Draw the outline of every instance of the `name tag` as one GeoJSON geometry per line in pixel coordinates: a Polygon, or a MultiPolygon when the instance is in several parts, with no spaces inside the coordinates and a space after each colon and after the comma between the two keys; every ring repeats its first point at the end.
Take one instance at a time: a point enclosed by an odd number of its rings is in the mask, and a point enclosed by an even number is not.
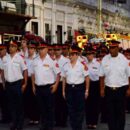
{"type": "Polygon", "coordinates": [[[49,67],[49,65],[47,64],[43,64],[44,67],[49,67]]]}
{"type": "Polygon", "coordinates": [[[93,67],[93,69],[97,69],[97,67],[93,67]]]}

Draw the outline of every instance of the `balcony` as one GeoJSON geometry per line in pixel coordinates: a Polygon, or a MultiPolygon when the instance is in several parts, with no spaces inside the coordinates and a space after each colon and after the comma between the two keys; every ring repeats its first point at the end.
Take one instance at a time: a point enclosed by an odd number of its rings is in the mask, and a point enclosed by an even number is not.
{"type": "MultiPolygon", "coordinates": [[[[113,13],[118,13],[123,16],[128,17],[130,17],[130,15],[129,11],[125,9],[125,6],[121,6],[120,4],[120,6],[116,4],[111,4],[113,3],[106,2],[102,0],[103,1],[102,6],[103,10],[106,11],[113,13]]],[[[89,7],[93,7],[97,8],[98,6],[98,0],[75,0],[75,3],[83,5],[85,4],[89,6],[89,7]]]]}

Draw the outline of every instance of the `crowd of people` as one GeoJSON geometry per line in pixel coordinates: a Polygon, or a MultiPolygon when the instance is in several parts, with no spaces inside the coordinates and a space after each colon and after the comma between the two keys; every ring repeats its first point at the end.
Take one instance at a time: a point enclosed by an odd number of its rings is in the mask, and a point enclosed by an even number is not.
{"type": "Polygon", "coordinates": [[[24,119],[29,119],[29,124],[39,125],[40,130],[53,130],[54,126],[61,127],[67,127],[69,121],[72,130],[82,130],[82,124],[85,116],[87,130],[88,129],[96,129],[98,124],[99,114],[101,114],[101,122],[108,123],[109,130],[124,130],[125,124],[125,113],[130,111],[130,61],[130,49],[124,50],[119,47],[120,42],[113,40],[108,41],[108,46],[106,46],[104,42],[96,43],[87,43],[84,49],[79,48],[77,43],[73,43],[66,42],[63,44],[48,44],[43,40],[36,41],[36,38],[30,40],[25,35],[21,40],[20,44],[15,40],[11,39],[7,44],[4,43],[0,44],[0,95],[1,117],[1,123],[10,123],[10,130],[23,130],[24,119]]]}

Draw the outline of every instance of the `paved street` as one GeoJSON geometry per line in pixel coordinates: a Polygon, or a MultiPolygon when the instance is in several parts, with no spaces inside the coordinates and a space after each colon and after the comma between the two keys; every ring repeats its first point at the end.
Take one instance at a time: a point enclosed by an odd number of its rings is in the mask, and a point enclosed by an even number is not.
{"type": "MultiPolygon", "coordinates": [[[[30,126],[26,125],[26,121],[25,124],[24,130],[38,130],[38,126],[30,126]]],[[[105,124],[100,124],[99,122],[97,129],[95,130],[108,130],[107,125],[105,124]]],[[[124,130],[130,130],[130,114],[127,114],[126,127],[126,129],[124,130]]],[[[0,126],[0,130],[9,130],[8,125],[1,124],[0,126]]],[[[66,127],[68,128],[55,128],[55,130],[71,130],[70,127],[66,127]]],[[[87,130],[88,129],[84,126],[83,130],[87,130]]]]}

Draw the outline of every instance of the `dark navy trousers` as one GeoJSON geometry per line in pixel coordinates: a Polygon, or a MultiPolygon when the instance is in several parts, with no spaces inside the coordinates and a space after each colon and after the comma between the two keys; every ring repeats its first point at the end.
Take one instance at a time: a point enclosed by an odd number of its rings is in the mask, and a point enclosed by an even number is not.
{"type": "Polygon", "coordinates": [[[117,89],[118,90],[113,90],[113,89],[109,87],[105,87],[105,91],[106,101],[107,106],[108,120],[108,124],[109,130],[124,130],[125,126],[125,106],[126,96],[125,98],[126,94],[127,86],[123,86],[117,89]]]}
{"type": "Polygon", "coordinates": [[[51,93],[51,89],[49,88],[53,85],[47,85],[43,86],[36,86],[36,96],[40,110],[40,130],[53,130],[54,124],[54,94],[51,93]]]}
{"type": "Polygon", "coordinates": [[[84,84],[74,85],[68,85],[67,83],[66,90],[66,98],[68,109],[70,120],[70,124],[72,128],[72,130],[82,130],[82,125],[84,117],[85,103],[85,84],[83,83],[84,84]]]}
{"type": "Polygon", "coordinates": [[[6,82],[6,88],[8,101],[11,117],[11,128],[13,129],[17,128],[17,130],[21,130],[23,127],[24,118],[23,103],[23,94],[21,88],[22,84],[22,80],[18,80],[18,81],[10,83],[11,82],[6,82]]]}

